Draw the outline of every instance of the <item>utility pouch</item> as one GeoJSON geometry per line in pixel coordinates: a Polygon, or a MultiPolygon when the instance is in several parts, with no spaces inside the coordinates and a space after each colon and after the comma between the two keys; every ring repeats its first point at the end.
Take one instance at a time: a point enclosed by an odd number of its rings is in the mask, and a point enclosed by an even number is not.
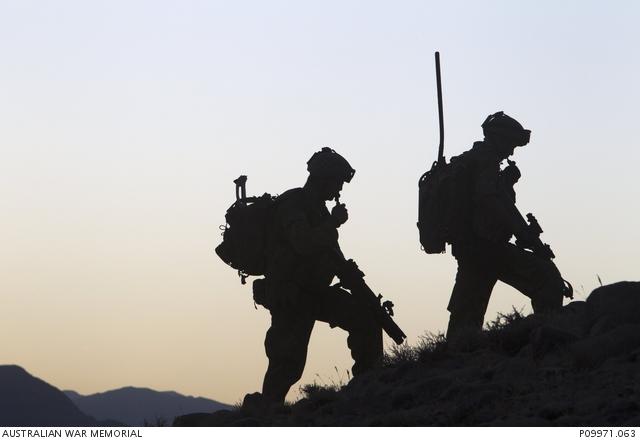
{"type": "Polygon", "coordinates": [[[255,303],[269,309],[267,298],[266,279],[262,278],[253,281],[253,298],[255,303]]]}

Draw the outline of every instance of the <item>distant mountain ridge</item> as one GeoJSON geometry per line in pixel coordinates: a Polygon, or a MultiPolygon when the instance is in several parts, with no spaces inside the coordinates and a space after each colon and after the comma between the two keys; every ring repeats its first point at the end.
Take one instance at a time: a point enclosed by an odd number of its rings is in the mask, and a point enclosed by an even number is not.
{"type": "Polygon", "coordinates": [[[40,379],[33,376],[20,366],[14,365],[0,365],[0,426],[11,427],[21,426],[25,427],[40,426],[96,426],[100,424],[93,418],[81,412],[71,399],[60,390],[40,379]]]}
{"type": "Polygon", "coordinates": [[[213,400],[200,397],[186,396],[173,391],[160,392],[148,388],[124,387],[118,389],[84,396],[73,391],[64,391],[68,398],[80,409],[85,413],[99,420],[115,420],[131,426],[156,425],[170,425],[175,417],[188,413],[209,413],[217,411],[230,409],[229,405],[213,400]]]}
{"type": "Polygon", "coordinates": [[[48,383],[30,374],[22,367],[15,365],[0,365],[0,427],[55,427],[59,426],[66,427],[120,426],[125,425],[136,426],[165,424],[170,425],[175,417],[187,413],[212,412],[231,408],[227,405],[210,399],[182,395],[176,392],[159,392],[147,388],[125,387],[115,390],[85,396],[73,391],[62,391],[48,383]]]}

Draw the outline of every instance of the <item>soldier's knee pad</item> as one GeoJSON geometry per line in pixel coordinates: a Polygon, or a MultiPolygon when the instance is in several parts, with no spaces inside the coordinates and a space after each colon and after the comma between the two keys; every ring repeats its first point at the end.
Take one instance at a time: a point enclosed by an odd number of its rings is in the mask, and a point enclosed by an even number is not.
{"type": "Polygon", "coordinates": [[[553,262],[548,262],[549,264],[547,268],[545,281],[540,291],[541,301],[554,308],[561,307],[566,287],[563,279],[557,268],[553,262]]]}
{"type": "Polygon", "coordinates": [[[354,331],[360,333],[365,333],[370,334],[382,329],[374,313],[370,309],[365,308],[352,318],[351,322],[351,326],[354,331]]]}
{"type": "Polygon", "coordinates": [[[294,351],[285,354],[281,353],[273,354],[275,353],[267,354],[269,361],[269,370],[279,377],[294,378],[294,382],[298,380],[302,375],[306,361],[306,352],[299,353],[294,351]]]}

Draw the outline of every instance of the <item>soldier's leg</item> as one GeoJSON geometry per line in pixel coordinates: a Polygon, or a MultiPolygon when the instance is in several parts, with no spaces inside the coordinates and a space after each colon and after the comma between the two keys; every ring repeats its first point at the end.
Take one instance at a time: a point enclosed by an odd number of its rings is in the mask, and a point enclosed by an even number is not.
{"type": "Polygon", "coordinates": [[[542,259],[536,256],[532,252],[524,250],[510,243],[505,245],[497,252],[500,256],[499,279],[517,289],[531,299],[534,312],[548,312],[560,309],[563,303],[564,283],[559,271],[551,260],[542,259]]]}
{"type": "Polygon", "coordinates": [[[382,328],[377,322],[372,311],[365,306],[357,302],[349,292],[337,287],[331,287],[315,296],[317,300],[314,311],[314,317],[318,320],[328,323],[332,327],[340,327],[349,333],[347,343],[354,361],[352,372],[354,376],[381,365],[383,355],[382,328]]]}
{"type": "Polygon", "coordinates": [[[447,338],[450,343],[468,332],[481,331],[484,322],[484,318],[491,294],[497,280],[497,276],[494,265],[490,256],[473,254],[468,256],[458,256],[458,269],[455,283],[448,307],[450,317],[447,332],[447,338]]]}
{"type": "Polygon", "coordinates": [[[301,378],[306,361],[308,343],[314,324],[314,319],[305,311],[276,310],[271,312],[272,317],[271,326],[267,332],[265,340],[265,350],[269,361],[263,384],[262,393],[265,400],[278,403],[283,403],[290,388],[301,378]]]}

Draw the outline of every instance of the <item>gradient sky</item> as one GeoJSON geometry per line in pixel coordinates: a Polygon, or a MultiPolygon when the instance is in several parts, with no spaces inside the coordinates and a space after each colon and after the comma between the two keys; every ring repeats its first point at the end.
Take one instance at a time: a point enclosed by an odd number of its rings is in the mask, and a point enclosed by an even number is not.
{"type": "MultiPolygon", "coordinates": [[[[416,226],[417,179],[436,157],[438,137],[433,51],[441,51],[445,112],[445,155],[459,154],[481,137],[480,125],[487,115],[502,109],[532,130],[532,142],[514,155],[524,175],[517,187],[520,208],[537,214],[562,274],[573,283],[579,300],[600,284],[638,278],[639,233],[637,107],[640,100],[639,3],[633,1],[439,2],[417,1],[55,1],[0,1],[0,363],[18,364],[55,385],[88,394],[132,384],[235,402],[260,387],[266,364],[262,340],[269,323],[268,311],[254,308],[250,291],[214,254],[226,208],[234,201],[233,178],[248,174],[248,193],[280,193],[305,182],[307,158],[322,146],[331,146],[346,157],[358,172],[342,194],[351,218],[341,229],[342,249],[360,264],[371,287],[395,301],[397,320],[414,343],[423,332],[444,330],[448,319],[447,306],[456,268],[451,254],[428,256],[420,251],[416,226]]],[[[313,334],[303,382],[342,382],[351,364],[344,332],[318,322],[313,334]]],[[[486,320],[514,307],[530,311],[526,298],[503,284],[495,288],[486,320]]]]}

